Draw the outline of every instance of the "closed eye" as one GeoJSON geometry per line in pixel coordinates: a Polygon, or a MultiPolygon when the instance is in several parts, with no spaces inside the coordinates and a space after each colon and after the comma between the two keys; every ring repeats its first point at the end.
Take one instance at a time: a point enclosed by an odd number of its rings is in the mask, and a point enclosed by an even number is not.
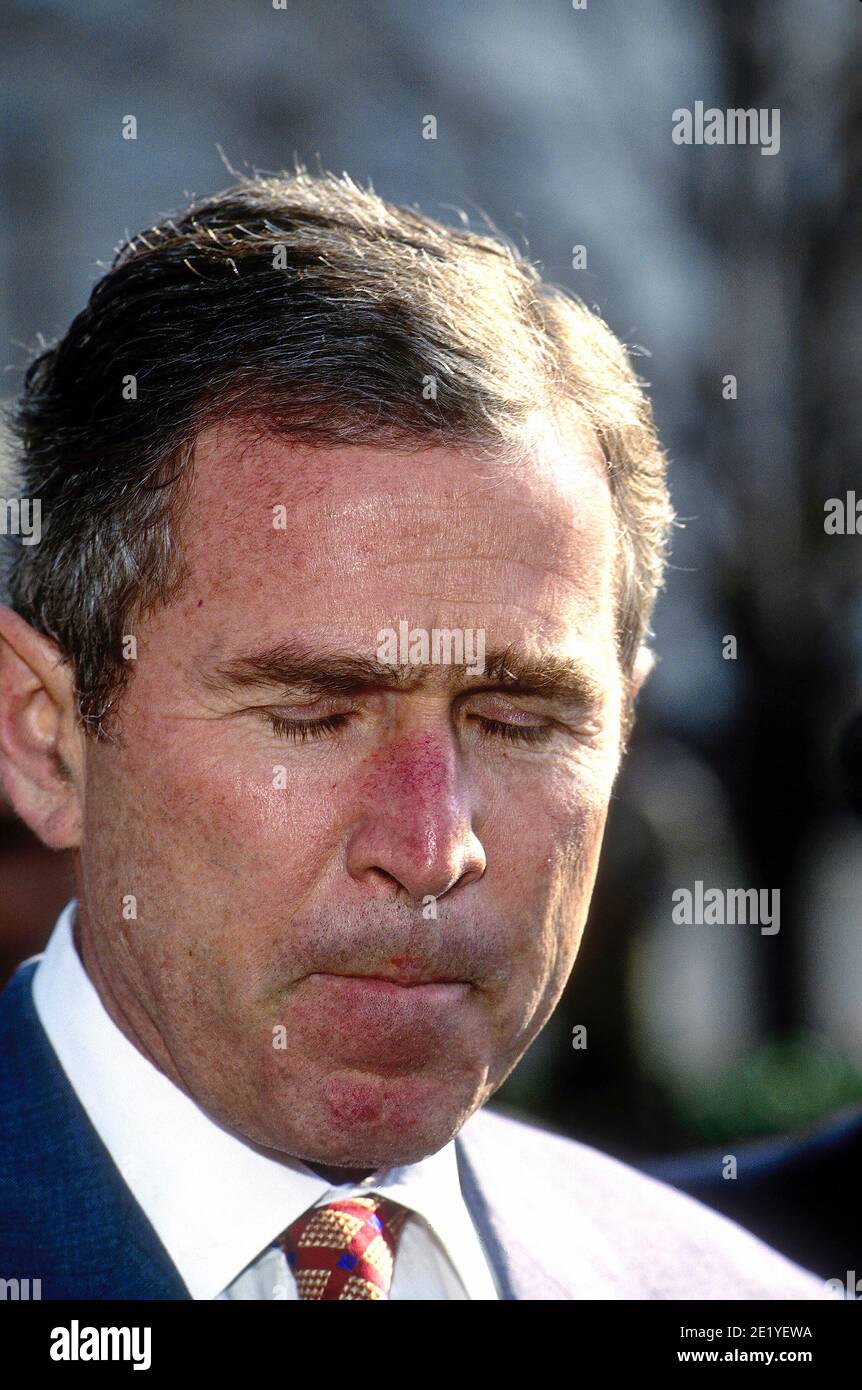
{"type": "Polygon", "coordinates": [[[532,743],[539,743],[547,741],[553,732],[553,726],[549,724],[532,726],[523,725],[490,719],[479,716],[472,716],[471,722],[478,722],[481,734],[483,738],[499,737],[513,742],[532,743]]]}
{"type": "MultiPolygon", "coordinates": [[[[305,742],[333,736],[345,728],[355,716],[355,712],[340,712],[314,720],[299,721],[286,718],[272,711],[265,711],[266,716],[277,736],[293,742],[305,742]]],[[[530,743],[545,743],[553,734],[552,724],[531,726],[513,723],[472,715],[469,722],[479,724],[480,735],[484,738],[500,738],[511,742],[530,743]]]]}
{"type": "Polygon", "coordinates": [[[336,713],[316,720],[304,721],[291,720],[267,710],[266,716],[269,720],[275,733],[280,737],[284,737],[293,742],[299,742],[331,736],[348,723],[352,716],[349,712],[336,713]]]}

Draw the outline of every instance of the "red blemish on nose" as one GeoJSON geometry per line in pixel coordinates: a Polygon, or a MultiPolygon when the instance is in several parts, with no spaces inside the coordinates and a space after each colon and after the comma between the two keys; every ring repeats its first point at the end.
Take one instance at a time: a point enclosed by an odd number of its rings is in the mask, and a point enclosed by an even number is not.
{"type": "Polygon", "coordinates": [[[203,600],[202,598],[198,600],[197,606],[198,608],[202,606],[203,604],[203,600]]]}
{"type": "Polygon", "coordinates": [[[404,739],[375,754],[372,760],[373,767],[364,780],[364,790],[368,795],[401,793],[413,797],[438,794],[445,785],[447,777],[447,762],[441,751],[439,741],[430,733],[416,738],[404,739]]]}

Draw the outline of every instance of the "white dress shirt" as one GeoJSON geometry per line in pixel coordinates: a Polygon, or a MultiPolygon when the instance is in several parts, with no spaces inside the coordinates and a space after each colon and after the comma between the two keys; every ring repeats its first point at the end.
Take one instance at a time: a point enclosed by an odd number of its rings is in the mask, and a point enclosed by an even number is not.
{"type": "Polygon", "coordinates": [[[406,1167],[381,1169],[358,1184],[331,1185],[299,1160],[268,1158],[216,1122],[137,1050],[112,1020],[82,964],[72,937],[75,899],[62,911],[34,974],[33,994],[36,1010],[63,1069],[88,1116],[188,1288],[193,1299],[298,1299],[295,1282],[275,1238],[303,1211],[322,1202],[376,1191],[411,1209],[399,1240],[390,1297],[397,1300],[495,1299],[499,1296],[491,1269],[461,1192],[454,1141],[430,1156],[406,1167]]]}

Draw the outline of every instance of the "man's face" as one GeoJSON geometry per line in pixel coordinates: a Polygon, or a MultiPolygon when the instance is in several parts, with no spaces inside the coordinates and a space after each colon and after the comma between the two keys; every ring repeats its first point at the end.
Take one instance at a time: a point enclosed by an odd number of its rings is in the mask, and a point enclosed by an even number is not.
{"type": "Polygon", "coordinates": [[[180,597],[137,628],[137,661],[121,710],[121,745],[88,745],[83,843],[79,856],[79,919],[85,959],[114,1017],[146,1053],[220,1122],[265,1147],[322,1164],[369,1168],[411,1162],[442,1147],[502,1082],[551,1015],[573,965],[589,904],[619,751],[622,684],[615,648],[614,527],[609,489],[595,445],[575,441],[564,458],[551,448],[517,471],[443,450],[401,453],[365,447],[310,452],[273,438],[250,445],[224,423],[199,437],[194,484],[180,533],[190,578],[180,597]],[[375,662],[382,632],[403,621],[411,628],[483,630],[487,654],[512,646],[524,662],[551,657],[572,679],[539,690],[447,665],[416,665],[373,676],[349,661],[375,662]]]}

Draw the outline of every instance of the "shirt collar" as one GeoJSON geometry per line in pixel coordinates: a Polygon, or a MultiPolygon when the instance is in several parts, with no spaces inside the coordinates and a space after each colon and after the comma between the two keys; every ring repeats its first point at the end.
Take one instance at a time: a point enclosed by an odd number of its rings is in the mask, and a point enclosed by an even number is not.
{"type": "Polygon", "coordinates": [[[72,936],[76,900],[62,911],[33,978],[34,1005],[56,1054],[83,1107],[194,1298],[213,1299],[304,1210],[325,1200],[373,1190],[385,1193],[427,1221],[470,1295],[481,1275],[476,1265],[476,1235],[461,1193],[454,1141],[413,1165],[379,1170],[358,1184],[334,1187],[298,1159],[275,1159],[260,1152],[214,1120],[138,1051],[111,1019],[79,958],[72,936]]]}

